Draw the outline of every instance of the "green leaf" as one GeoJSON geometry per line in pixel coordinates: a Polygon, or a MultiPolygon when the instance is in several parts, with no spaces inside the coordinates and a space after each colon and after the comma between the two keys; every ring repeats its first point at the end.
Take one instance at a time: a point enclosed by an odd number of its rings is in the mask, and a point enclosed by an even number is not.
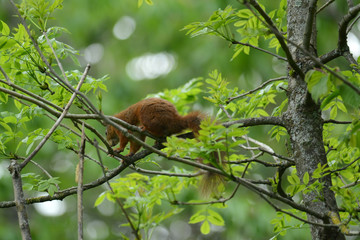
{"type": "Polygon", "coordinates": [[[350,106],[354,108],[359,108],[360,106],[360,95],[359,95],[350,87],[344,84],[343,84],[339,86],[339,92],[345,104],[345,105],[350,106]]]}
{"type": "Polygon", "coordinates": [[[303,182],[306,186],[309,182],[309,174],[310,173],[306,172],[303,177],[303,182]]]}
{"type": "Polygon", "coordinates": [[[14,116],[8,116],[4,118],[3,117],[3,121],[6,123],[18,124],[16,123],[18,122],[16,117],[14,116]]]}
{"type": "Polygon", "coordinates": [[[225,224],[224,220],[220,214],[210,209],[208,209],[208,213],[210,214],[207,219],[213,224],[219,226],[224,226],[225,224]]]}
{"type": "Polygon", "coordinates": [[[253,16],[253,12],[252,14],[251,10],[247,9],[242,9],[237,12],[237,16],[241,18],[246,18],[246,19],[251,17],[253,16]]]}
{"type": "Polygon", "coordinates": [[[49,184],[48,182],[43,180],[44,181],[41,181],[38,187],[38,191],[44,191],[48,189],[50,185],[49,184]]]}
{"type": "Polygon", "coordinates": [[[287,176],[287,178],[290,184],[294,185],[299,184],[300,184],[300,180],[298,176],[294,174],[287,176]]]}
{"type": "Polygon", "coordinates": [[[338,108],[337,107],[333,107],[330,112],[330,117],[331,119],[335,119],[337,115],[337,110],[338,108]]]}
{"type": "Polygon", "coordinates": [[[210,231],[210,225],[208,221],[206,219],[206,222],[205,220],[201,226],[200,230],[202,234],[207,235],[210,231]]]}
{"type": "Polygon", "coordinates": [[[104,200],[106,196],[106,195],[104,191],[103,194],[102,192],[96,200],[94,204],[95,207],[99,206],[104,200]]]}
{"type": "Polygon", "coordinates": [[[309,92],[311,93],[312,98],[316,101],[317,101],[322,97],[323,97],[329,92],[328,83],[328,77],[325,73],[318,71],[314,70],[310,70],[306,75],[305,77],[305,81],[307,82],[309,92]]]}
{"type": "Polygon", "coordinates": [[[325,97],[321,104],[321,109],[326,110],[327,105],[334,99],[338,96],[339,96],[339,91],[337,90],[333,92],[325,97]]]}
{"type": "Polygon", "coordinates": [[[57,190],[56,186],[54,185],[50,185],[48,189],[47,188],[47,192],[48,192],[50,196],[53,196],[54,194],[57,190]]]}
{"type": "Polygon", "coordinates": [[[53,4],[49,7],[49,11],[51,12],[55,10],[56,9],[60,9],[62,8],[62,4],[63,0],[55,0],[53,4]]]}
{"type": "Polygon", "coordinates": [[[203,215],[202,214],[203,211],[199,211],[201,212],[198,212],[191,217],[189,221],[189,224],[193,224],[204,221],[207,218],[205,217],[207,216],[203,215]]]}
{"type": "Polygon", "coordinates": [[[1,30],[1,34],[6,36],[10,35],[10,29],[8,25],[4,22],[0,20],[1,25],[0,30],[1,30]]]}
{"type": "Polygon", "coordinates": [[[3,122],[0,122],[0,125],[4,128],[9,132],[13,132],[11,127],[7,124],[3,122]]]}
{"type": "Polygon", "coordinates": [[[29,191],[33,190],[34,186],[33,184],[28,183],[24,183],[23,186],[24,189],[28,191],[29,191]]]}

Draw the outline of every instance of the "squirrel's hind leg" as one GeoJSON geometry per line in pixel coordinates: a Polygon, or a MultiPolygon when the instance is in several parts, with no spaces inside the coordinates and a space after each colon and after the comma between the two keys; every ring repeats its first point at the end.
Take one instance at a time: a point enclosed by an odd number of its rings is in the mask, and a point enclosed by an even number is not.
{"type": "Polygon", "coordinates": [[[125,137],[121,132],[119,135],[119,138],[120,144],[119,148],[118,148],[113,151],[118,152],[123,152],[126,146],[129,141],[129,139],[125,137]]]}
{"type": "MultiPolygon", "coordinates": [[[[141,147],[141,145],[133,141],[130,141],[130,151],[128,155],[126,156],[131,156],[135,154],[141,147]]],[[[146,137],[145,135],[139,134],[133,134],[137,137],[142,141],[144,142],[146,137]]]]}

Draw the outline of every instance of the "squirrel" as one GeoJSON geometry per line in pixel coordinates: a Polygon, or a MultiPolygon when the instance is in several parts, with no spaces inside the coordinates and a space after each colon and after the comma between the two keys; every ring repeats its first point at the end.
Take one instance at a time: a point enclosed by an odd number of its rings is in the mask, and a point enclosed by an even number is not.
{"type": "MultiPolygon", "coordinates": [[[[196,111],[184,116],[179,115],[174,105],[166,100],[158,98],[147,98],[136,103],[119,113],[113,116],[133,125],[138,126],[144,131],[146,131],[156,137],[163,138],[183,131],[184,130],[189,129],[193,131],[195,138],[199,133],[201,121],[204,119],[205,115],[196,111]]],[[[141,146],[125,137],[124,134],[111,125],[108,125],[106,132],[107,141],[112,148],[120,142],[120,147],[113,150],[117,152],[123,152],[128,142],[130,141],[130,150],[128,156],[132,156],[139,150],[141,146]]],[[[199,187],[202,196],[207,197],[212,193],[217,193],[217,188],[219,184],[223,183],[223,179],[220,175],[210,172],[206,172],[200,181],[199,187]]],[[[144,142],[145,138],[145,134],[137,133],[134,135],[144,142]]],[[[215,153],[212,155],[219,161],[219,156],[215,153]]],[[[130,133],[135,134],[130,131],[130,133]]]]}
{"type": "MultiPolygon", "coordinates": [[[[180,116],[173,104],[166,100],[158,98],[147,98],[136,103],[119,113],[114,115],[114,117],[118,118],[132,125],[138,126],[144,131],[148,132],[155,137],[163,138],[181,132],[186,129],[190,129],[196,135],[200,129],[200,125],[201,121],[205,116],[199,112],[192,112],[185,116],[180,116]]],[[[121,132],[111,125],[108,125],[106,130],[107,140],[111,148],[120,142],[120,147],[114,150],[117,152],[122,152],[125,148],[128,142],[130,141],[130,151],[128,157],[134,154],[139,150],[141,146],[125,137],[121,132]]],[[[139,134],[135,134],[140,140],[145,141],[145,135],[139,134]]]]}

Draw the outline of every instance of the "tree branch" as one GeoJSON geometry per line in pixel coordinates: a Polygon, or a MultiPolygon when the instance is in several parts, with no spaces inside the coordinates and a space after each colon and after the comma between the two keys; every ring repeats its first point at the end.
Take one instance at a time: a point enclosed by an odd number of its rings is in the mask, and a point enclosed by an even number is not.
{"type": "Polygon", "coordinates": [[[154,175],[172,176],[173,177],[181,177],[190,178],[200,176],[202,173],[199,171],[195,173],[187,174],[176,173],[164,171],[157,171],[149,170],[137,167],[138,166],[132,167],[134,166],[128,166],[132,169],[137,172],[142,173],[154,175]]]}
{"type": "Polygon", "coordinates": [[[277,81],[279,81],[287,79],[287,77],[285,76],[280,77],[271,79],[270,79],[263,83],[259,86],[258,87],[247,92],[234,97],[230,97],[226,102],[226,104],[227,104],[234,100],[245,96],[253,93],[261,89],[270,83],[277,81]]]}
{"type": "MultiPolygon", "coordinates": [[[[139,235],[139,229],[135,227],[128,213],[127,213],[123,204],[120,200],[119,198],[114,196],[114,197],[124,215],[130,226],[136,239],[139,240],[141,240],[141,238],[139,235]]],[[[98,157],[101,164],[101,168],[104,176],[106,179],[106,173],[99,150],[97,141],[94,138],[94,146],[95,146],[98,157]]],[[[113,195],[115,194],[115,193],[108,180],[107,178],[106,180],[106,184],[107,184],[109,189],[113,195]]]]}
{"type": "Polygon", "coordinates": [[[274,199],[278,200],[294,208],[307,213],[317,218],[322,219],[327,219],[326,215],[322,213],[316,212],[310,209],[303,205],[299,204],[296,203],[288,199],[281,196],[277,195],[262,188],[257,186],[254,184],[242,178],[234,177],[233,176],[233,180],[241,184],[259,195],[262,194],[274,199]]]}
{"type": "Polygon", "coordinates": [[[329,5],[335,1],[336,0],[330,0],[327,2],[317,10],[316,14],[317,12],[317,14],[323,10],[329,5]]]}
{"type": "Polygon", "coordinates": [[[235,124],[241,124],[240,128],[241,127],[257,126],[262,125],[275,125],[285,127],[285,123],[281,117],[277,117],[272,116],[268,117],[262,117],[243,119],[232,121],[228,121],[230,122],[223,123],[223,126],[228,127],[235,124]]]}
{"type": "MultiPolygon", "coordinates": [[[[352,83],[324,64],[322,63],[318,57],[314,56],[308,51],[295,43],[292,41],[288,39],[289,44],[290,43],[300,50],[305,54],[314,62],[314,66],[312,67],[319,66],[320,66],[327,70],[327,71],[347,85],[351,88],[358,94],[360,95],[360,89],[352,83]]],[[[359,5],[360,7],[360,4],[359,5]]]]}
{"type": "Polygon", "coordinates": [[[355,60],[350,52],[347,42],[348,25],[357,15],[360,11],[360,3],[355,6],[350,8],[348,13],[343,17],[339,24],[339,29],[338,46],[338,50],[342,56],[343,55],[351,64],[357,64],[356,60],[355,60]]]}
{"type": "MultiPolygon", "coordinates": [[[[284,38],[273,22],[271,18],[268,15],[261,7],[256,0],[244,0],[244,3],[250,11],[253,11],[250,5],[254,7],[258,13],[262,16],[264,20],[258,17],[258,19],[266,25],[268,26],[268,27],[278,40],[284,52],[289,63],[289,64],[300,77],[304,79],[305,75],[299,67],[294,60],[292,55],[287,45],[284,40],[284,38]]],[[[254,13],[255,16],[259,16],[258,15],[254,13]]]]}
{"type": "Polygon", "coordinates": [[[281,212],[290,216],[302,222],[313,225],[324,227],[339,227],[342,225],[330,224],[325,224],[309,221],[305,219],[301,218],[290,212],[284,210],[278,207],[274,204],[262,194],[260,194],[260,197],[266,201],[269,205],[273,207],[275,211],[280,212],[281,212]]]}
{"type": "Polygon", "coordinates": [[[309,4],[309,13],[306,24],[305,29],[304,37],[303,41],[303,45],[304,49],[309,50],[310,45],[313,31],[314,20],[316,19],[316,8],[317,0],[311,0],[309,4]]]}
{"type": "Polygon", "coordinates": [[[24,199],[23,187],[22,183],[21,174],[21,168],[19,164],[15,161],[13,160],[8,168],[12,176],[14,193],[14,204],[16,207],[19,225],[21,231],[22,239],[25,240],[32,240],[31,236],[29,224],[29,221],[26,208],[26,202],[24,199]]]}
{"type": "Polygon", "coordinates": [[[43,146],[53,133],[59,125],[65,116],[73,102],[87,75],[90,68],[89,64],[85,69],[85,70],[82,77],[79,82],[75,92],[73,94],[70,99],[68,103],[65,107],[64,110],[57,121],[55,123],[46,135],[42,140],[37,146],[31,154],[20,164],[20,169],[24,168],[27,164],[38,152],[43,146]]]}
{"type": "Polygon", "coordinates": [[[322,56],[319,57],[319,62],[320,60],[321,64],[325,64],[341,56],[341,54],[339,50],[337,49],[333,50],[332,51],[322,55],[322,56]]]}
{"type": "Polygon", "coordinates": [[[262,52],[266,53],[275,57],[279,59],[279,60],[288,61],[287,58],[285,58],[281,56],[264,49],[255,46],[247,43],[243,43],[239,41],[235,40],[230,40],[232,44],[247,46],[255,49],[262,52]]]}
{"type": "Polygon", "coordinates": [[[296,164],[294,163],[273,163],[257,159],[258,158],[248,158],[250,159],[246,159],[237,161],[230,161],[226,163],[232,164],[236,164],[251,163],[253,162],[261,164],[266,167],[288,167],[293,166],[296,164]]]}
{"type": "Polygon", "coordinates": [[[329,123],[338,124],[350,124],[353,122],[351,121],[340,121],[332,119],[328,119],[330,120],[324,120],[323,123],[325,124],[329,123]]]}
{"type": "Polygon", "coordinates": [[[82,126],[81,142],[79,148],[80,148],[79,153],[79,163],[77,169],[77,173],[76,173],[78,185],[77,188],[77,203],[78,223],[78,240],[83,240],[83,183],[84,163],[85,144],[85,140],[84,123],[82,126]]]}

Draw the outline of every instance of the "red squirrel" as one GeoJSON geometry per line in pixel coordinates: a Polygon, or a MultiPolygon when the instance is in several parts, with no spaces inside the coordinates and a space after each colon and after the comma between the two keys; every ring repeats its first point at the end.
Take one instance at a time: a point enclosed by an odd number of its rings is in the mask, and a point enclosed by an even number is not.
{"type": "MultiPolygon", "coordinates": [[[[154,136],[161,138],[178,133],[186,129],[191,129],[196,135],[200,129],[201,120],[205,117],[199,112],[192,112],[185,116],[180,116],[173,104],[166,100],[158,98],[147,98],[136,103],[119,113],[114,115],[116,117],[132,125],[138,126],[143,130],[148,132],[154,136]]],[[[128,142],[130,141],[130,151],[128,155],[130,156],[134,154],[139,150],[141,146],[125,137],[121,132],[111,125],[108,125],[106,133],[108,142],[110,146],[114,146],[120,142],[120,147],[114,150],[117,152],[122,152],[125,148],[128,142]]],[[[143,141],[145,140],[145,135],[138,134],[137,137],[143,141]]]]}
{"type": "MultiPolygon", "coordinates": [[[[179,133],[186,129],[191,129],[196,138],[199,132],[201,122],[204,118],[206,116],[199,112],[192,112],[185,116],[180,116],[174,105],[168,101],[158,98],[149,98],[140,101],[132,105],[114,116],[130,124],[140,127],[142,130],[147,131],[154,136],[161,138],[174,134],[179,133]]],[[[130,141],[130,150],[128,156],[131,156],[139,150],[141,146],[125,137],[124,134],[109,124],[106,132],[108,144],[112,147],[120,142],[120,147],[114,150],[117,152],[122,152],[125,148],[128,142],[130,141]]],[[[224,181],[221,176],[208,171],[203,176],[200,182],[201,195],[207,197],[212,193],[216,193],[217,186],[224,181]]],[[[145,141],[145,135],[137,133],[135,134],[140,140],[145,141]]],[[[214,152],[214,156],[219,162],[219,156],[214,152]]]]}

